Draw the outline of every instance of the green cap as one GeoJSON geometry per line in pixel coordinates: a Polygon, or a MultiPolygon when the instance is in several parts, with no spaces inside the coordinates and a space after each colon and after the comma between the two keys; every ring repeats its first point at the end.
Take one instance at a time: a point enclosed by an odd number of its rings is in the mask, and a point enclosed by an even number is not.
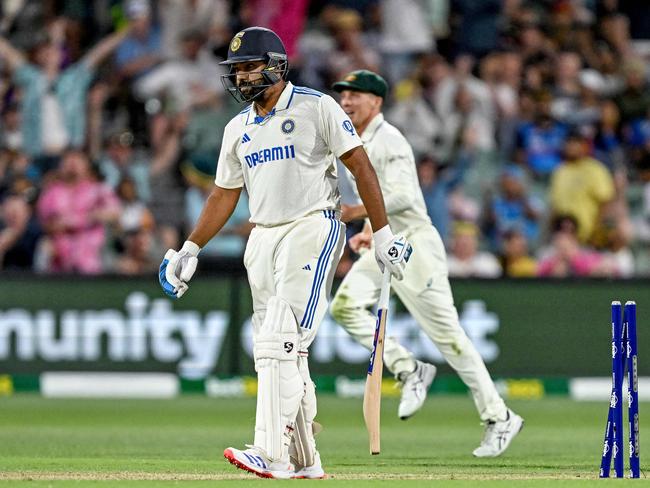
{"type": "Polygon", "coordinates": [[[337,82],[332,85],[332,89],[338,92],[345,90],[352,90],[371,93],[383,98],[385,98],[388,92],[388,84],[380,75],[368,70],[357,70],[346,75],[343,80],[337,82]]]}

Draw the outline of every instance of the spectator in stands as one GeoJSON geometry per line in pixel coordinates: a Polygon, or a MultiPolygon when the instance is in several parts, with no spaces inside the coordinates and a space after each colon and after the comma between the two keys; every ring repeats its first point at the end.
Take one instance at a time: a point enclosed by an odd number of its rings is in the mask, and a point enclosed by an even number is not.
{"type": "MultiPolygon", "coordinates": [[[[230,29],[231,20],[230,16],[231,0],[158,0],[157,4],[161,25],[162,47],[162,55],[164,59],[176,59],[182,56],[181,47],[178,42],[182,33],[190,29],[194,29],[206,33],[208,37],[225,35],[229,42],[234,33],[230,29]]],[[[263,25],[270,27],[265,23],[251,25],[263,25]]]]}
{"type": "Polygon", "coordinates": [[[11,103],[6,107],[2,113],[2,121],[0,135],[1,140],[0,145],[5,148],[14,151],[20,151],[23,146],[21,126],[21,114],[17,103],[11,103]]]}
{"type": "MultiPolygon", "coordinates": [[[[572,107],[560,119],[568,125],[580,128],[587,135],[592,136],[595,132],[601,117],[602,104],[599,95],[599,81],[587,76],[581,76],[579,83],[579,93],[576,99],[572,103],[572,107]]],[[[564,108],[569,109],[569,103],[564,108]]]]}
{"type": "Polygon", "coordinates": [[[483,118],[491,124],[497,114],[489,85],[483,80],[474,75],[474,68],[477,60],[469,54],[460,54],[454,59],[452,71],[438,83],[435,89],[435,95],[433,99],[438,114],[444,121],[451,114],[458,111],[463,103],[458,97],[460,93],[465,92],[472,105],[472,109],[476,115],[483,118]]]}
{"type": "Polygon", "coordinates": [[[142,229],[153,231],[155,227],[155,221],[151,212],[143,201],[139,199],[135,182],[127,176],[122,178],[117,187],[117,195],[120,200],[121,212],[117,224],[117,231],[124,234],[137,230],[142,229]]]}
{"type": "Polygon", "coordinates": [[[498,47],[499,22],[502,5],[502,0],[457,0],[452,3],[455,13],[460,14],[460,22],[458,26],[457,38],[458,48],[463,52],[467,52],[477,57],[482,57],[498,47]]]}
{"type": "Polygon", "coordinates": [[[554,85],[552,90],[553,98],[551,105],[551,113],[556,120],[563,121],[568,121],[572,114],[577,108],[581,94],[580,73],[582,62],[579,53],[568,51],[559,54],[556,59],[554,69],[554,85]]]}
{"type": "Polygon", "coordinates": [[[623,123],[627,123],[645,116],[650,106],[650,90],[646,78],[646,65],[641,59],[630,60],[624,65],[625,85],[624,90],[615,100],[620,110],[623,123]]]}
{"type": "Polygon", "coordinates": [[[0,205],[0,269],[8,270],[12,269],[33,270],[34,258],[38,241],[41,235],[41,229],[34,215],[33,208],[21,194],[11,194],[5,198],[0,205]]]}
{"type": "Polygon", "coordinates": [[[455,165],[443,167],[431,156],[424,155],[418,162],[418,176],[428,214],[441,237],[445,243],[449,242],[449,231],[451,214],[449,206],[450,195],[462,182],[463,176],[472,159],[469,154],[465,152],[459,158],[455,165]]]}
{"type": "Polygon", "coordinates": [[[148,0],[126,0],[126,14],[131,26],[130,31],[118,48],[115,55],[116,66],[123,79],[134,80],[148,72],[162,60],[161,34],[159,28],[153,24],[151,8],[148,0]]]}
{"type": "Polygon", "coordinates": [[[603,205],[612,200],[615,195],[614,183],[611,175],[607,168],[600,162],[588,156],[585,138],[577,131],[573,131],[567,139],[564,150],[565,159],[562,165],[553,171],[550,184],[549,199],[552,215],[569,215],[575,217],[577,224],[577,235],[580,243],[587,243],[598,224],[603,205]]]}
{"type": "Polygon", "coordinates": [[[568,128],[554,120],[551,113],[552,98],[550,92],[540,94],[537,102],[535,120],[529,123],[524,123],[518,130],[518,139],[517,143],[518,151],[517,161],[525,164],[536,178],[543,179],[547,178],[556,167],[560,165],[562,151],[564,147],[568,128]]]}
{"type": "Polygon", "coordinates": [[[161,143],[161,139],[167,131],[175,116],[182,112],[190,112],[197,108],[206,107],[216,103],[223,93],[223,89],[221,85],[221,75],[225,73],[210,50],[204,48],[206,40],[205,36],[202,32],[195,29],[183,31],[180,38],[181,51],[182,55],[178,58],[164,62],[142,77],[135,83],[133,88],[136,95],[141,101],[145,102],[150,99],[156,99],[162,103],[162,109],[150,119],[150,143],[153,148],[158,148],[161,143]]]}
{"type": "Polygon", "coordinates": [[[490,91],[498,120],[497,139],[501,154],[509,156],[514,149],[517,118],[519,111],[519,96],[522,74],[522,63],[520,54],[515,52],[496,52],[485,57],[481,62],[481,79],[485,81],[490,91]]]}
{"type": "Polygon", "coordinates": [[[540,261],[538,269],[538,277],[553,277],[557,278],[574,277],[606,276],[611,277],[618,275],[618,271],[613,260],[604,255],[588,249],[582,246],[578,238],[578,228],[576,219],[571,216],[558,215],[553,221],[552,226],[553,231],[551,248],[545,252],[545,256],[540,261]]]}
{"type": "Polygon", "coordinates": [[[161,33],[159,27],[153,23],[151,8],[148,0],[126,0],[126,15],[131,24],[131,31],[129,35],[119,47],[115,56],[115,62],[118,76],[122,81],[119,94],[121,103],[127,106],[130,128],[139,144],[147,135],[147,113],[155,113],[160,110],[159,104],[152,104],[148,107],[134,97],[132,84],[159,64],[162,59],[161,33]]]}
{"type": "Polygon", "coordinates": [[[380,50],[383,57],[382,63],[389,85],[392,86],[408,76],[417,56],[435,51],[432,20],[433,16],[432,8],[434,3],[415,0],[379,0],[379,13],[381,17],[380,36],[380,50]]]}
{"type": "Polygon", "coordinates": [[[443,128],[443,123],[436,111],[433,101],[440,83],[450,75],[447,63],[440,55],[423,55],[415,67],[413,77],[398,83],[394,91],[394,102],[392,107],[387,110],[386,117],[389,122],[399,128],[413,148],[416,158],[431,154],[439,157],[443,140],[442,134],[443,128]]]}
{"type": "MultiPolygon", "coordinates": [[[[263,26],[272,30],[283,40],[290,63],[298,58],[298,43],[306,22],[306,17],[309,0],[247,0],[242,3],[240,14],[245,24],[251,26],[255,25],[263,26]]],[[[355,70],[363,67],[356,66],[355,70]]]]}
{"type": "Polygon", "coordinates": [[[154,244],[154,238],[155,222],[152,214],[143,202],[138,199],[135,182],[126,176],[120,182],[117,188],[117,195],[120,199],[121,211],[116,230],[116,246],[119,252],[112,267],[120,274],[142,274],[156,270],[157,255],[164,250],[154,244]]]}
{"type": "Polygon", "coordinates": [[[23,92],[21,99],[22,123],[22,148],[34,161],[39,170],[43,173],[56,168],[60,156],[67,147],[81,148],[85,144],[86,132],[86,97],[89,86],[97,66],[117,47],[128,34],[129,29],[109,35],[89,51],[77,62],[61,70],[61,52],[58,46],[49,41],[39,43],[34,50],[35,64],[28,62],[22,52],[16,49],[5,39],[0,36],[0,58],[4,59],[13,73],[15,81],[23,92]]]}
{"type": "Polygon", "coordinates": [[[455,160],[466,145],[468,140],[471,140],[472,149],[479,152],[486,152],[495,148],[493,113],[490,118],[486,115],[486,111],[482,109],[478,100],[474,98],[469,88],[464,85],[460,85],[454,95],[454,105],[451,112],[445,115],[442,133],[443,140],[440,156],[444,162],[449,163],[455,160]]]}
{"type": "Polygon", "coordinates": [[[375,72],[379,72],[381,58],[376,49],[367,41],[362,30],[363,20],[358,12],[352,9],[336,9],[327,18],[328,24],[336,43],[335,49],[330,52],[326,61],[328,75],[331,81],[342,79],[349,72],[360,69],[365,69],[375,72]]]}
{"type": "Polygon", "coordinates": [[[188,124],[188,116],[185,112],[177,116],[168,131],[163,138],[163,142],[154,154],[149,170],[149,177],[151,192],[151,198],[148,203],[157,225],[157,230],[156,240],[161,243],[163,248],[168,249],[178,247],[180,235],[186,224],[184,214],[178,210],[184,208],[185,188],[180,169],[180,160],[182,145],[181,137],[188,124]]]}
{"type": "Polygon", "coordinates": [[[518,50],[522,53],[524,65],[545,65],[549,63],[553,56],[551,45],[549,40],[544,33],[540,25],[538,20],[528,19],[515,26],[515,32],[518,50]]]}
{"type": "Polygon", "coordinates": [[[597,124],[593,140],[594,156],[596,159],[601,161],[612,171],[616,168],[622,168],[625,164],[625,156],[622,144],[620,121],[620,113],[618,108],[614,102],[610,100],[605,100],[601,103],[600,110],[600,118],[597,124]]]}
{"type": "Polygon", "coordinates": [[[151,274],[157,269],[158,265],[156,255],[160,251],[153,246],[153,234],[151,230],[146,228],[136,228],[127,232],[123,237],[124,249],[123,253],[118,256],[115,265],[115,271],[120,274],[127,275],[136,275],[151,274]]]}
{"type": "Polygon", "coordinates": [[[529,194],[526,187],[525,172],[519,165],[507,165],[502,172],[499,184],[499,192],[489,198],[486,207],[486,214],[484,224],[486,232],[492,243],[494,249],[500,249],[506,232],[516,227],[524,236],[527,242],[536,245],[539,237],[539,222],[542,216],[543,208],[543,203],[529,194]]]}
{"type": "Polygon", "coordinates": [[[589,243],[598,250],[605,253],[615,264],[618,276],[627,278],[634,274],[634,257],[629,247],[634,235],[634,225],[630,215],[630,210],[626,196],[629,185],[626,167],[619,167],[614,170],[613,177],[615,192],[615,197],[601,207],[597,225],[590,239],[589,243]]]}
{"type": "Polygon", "coordinates": [[[96,180],[93,175],[86,154],[79,150],[71,149],[64,153],[58,173],[58,178],[47,184],[37,204],[37,210],[39,218],[47,237],[51,242],[51,253],[48,260],[47,272],[68,272],[86,274],[96,274],[103,271],[102,252],[105,242],[107,225],[116,223],[120,214],[120,203],[114,192],[106,185],[96,180]]]}
{"type": "Polygon", "coordinates": [[[525,278],[537,276],[537,261],[529,254],[528,243],[525,233],[517,227],[513,227],[503,233],[502,239],[501,258],[501,264],[504,276],[512,278],[525,278]]]}
{"type": "Polygon", "coordinates": [[[650,147],[646,147],[641,154],[636,163],[635,169],[638,175],[639,181],[641,188],[641,208],[639,213],[635,217],[634,227],[637,240],[640,239],[645,243],[650,243],[650,147]]]}
{"type": "Polygon", "coordinates": [[[28,157],[23,153],[5,149],[0,152],[0,200],[5,194],[18,193],[30,193],[24,196],[29,199],[34,198],[37,191],[36,185],[39,180],[39,173],[37,169],[33,167],[28,157]]]}
{"type": "Polygon", "coordinates": [[[475,224],[468,222],[460,222],[455,224],[452,236],[451,251],[448,257],[449,277],[464,277],[495,278],[500,276],[502,272],[501,267],[497,259],[493,254],[483,251],[479,251],[479,229],[475,224]]]}
{"type": "Polygon", "coordinates": [[[132,181],[135,186],[137,198],[141,201],[148,202],[151,197],[149,177],[149,164],[146,153],[133,149],[134,139],[132,132],[126,131],[120,131],[109,136],[106,142],[105,152],[100,160],[98,169],[104,180],[113,190],[117,189],[121,181],[126,178],[132,181]]]}

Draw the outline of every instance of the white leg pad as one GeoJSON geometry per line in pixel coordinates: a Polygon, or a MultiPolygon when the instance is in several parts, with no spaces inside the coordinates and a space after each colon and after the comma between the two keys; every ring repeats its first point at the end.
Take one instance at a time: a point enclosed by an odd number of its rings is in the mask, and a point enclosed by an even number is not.
{"type": "Polygon", "coordinates": [[[257,408],[254,445],[264,450],[271,461],[288,461],[289,457],[288,450],[293,434],[296,417],[301,400],[304,395],[304,384],[299,371],[297,351],[299,346],[298,324],[288,303],[277,297],[272,297],[268,302],[266,316],[255,339],[254,348],[255,364],[258,376],[257,408]]]}
{"type": "Polygon", "coordinates": [[[316,451],[316,445],[314,435],[314,421],[317,411],[315,388],[310,376],[308,367],[307,358],[301,356],[298,360],[299,370],[305,386],[305,394],[301,402],[299,410],[297,415],[293,441],[290,447],[290,455],[295,466],[299,469],[303,467],[309,467],[314,464],[316,451]]]}

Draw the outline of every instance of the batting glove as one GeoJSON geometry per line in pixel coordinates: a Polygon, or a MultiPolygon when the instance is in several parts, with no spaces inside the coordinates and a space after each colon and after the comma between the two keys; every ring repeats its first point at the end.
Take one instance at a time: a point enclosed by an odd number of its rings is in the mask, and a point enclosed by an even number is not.
{"type": "Polygon", "coordinates": [[[411,246],[403,235],[394,236],[388,225],[374,233],[375,251],[375,257],[382,272],[387,267],[392,275],[398,280],[403,280],[403,272],[413,250],[411,246]]]}
{"type": "Polygon", "coordinates": [[[198,262],[197,256],[200,250],[199,246],[190,241],[186,241],[181,249],[177,251],[170,249],[167,251],[159,268],[159,281],[165,293],[169,296],[176,299],[181,297],[187,290],[189,286],[187,283],[192,277],[196,269],[198,262]]]}

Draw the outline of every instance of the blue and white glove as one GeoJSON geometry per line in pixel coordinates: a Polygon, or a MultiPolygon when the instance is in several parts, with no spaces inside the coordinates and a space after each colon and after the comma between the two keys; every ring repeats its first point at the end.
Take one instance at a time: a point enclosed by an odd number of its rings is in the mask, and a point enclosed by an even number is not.
{"type": "Polygon", "coordinates": [[[375,257],[382,272],[387,267],[392,275],[398,280],[403,280],[403,272],[413,250],[411,246],[403,235],[394,236],[388,225],[386,226],[374,233],[373,237],[375,245],[375,257]]]}
{"type": "Polygon", "coordinates": [[[197,256],[200,250],[198,245],[190,241],[186,241],[180,251],[170,249],[167,251],[159,268],[159,281],[165,293],[169,296],[176,299],[181,297],[187,290],[189,286],[187,283],[192,277],[196,269],[198,262],[197,256]]]}

